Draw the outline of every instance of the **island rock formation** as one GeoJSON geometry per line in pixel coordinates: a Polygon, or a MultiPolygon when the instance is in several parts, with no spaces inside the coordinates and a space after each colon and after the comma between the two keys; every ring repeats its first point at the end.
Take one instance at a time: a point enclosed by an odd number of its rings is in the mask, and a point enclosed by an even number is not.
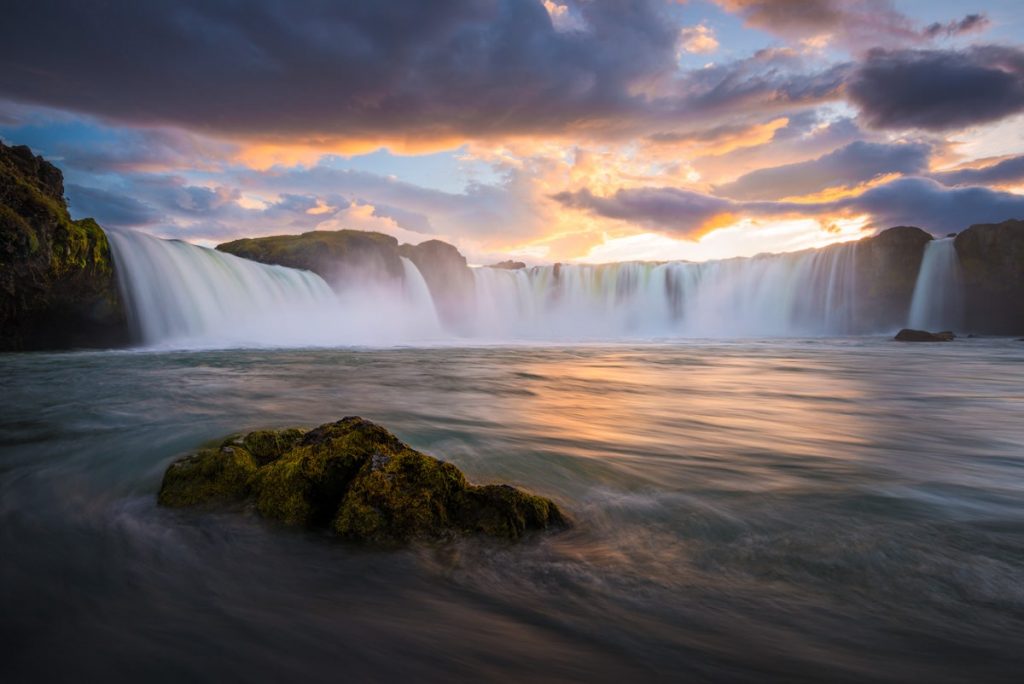
{"type": "Polygon", "coordinates": [[[449,538],[456,535],[479,534],[515,541],[531,531],[567,527],[568,521],[554,502],[507,485],[471,485],[455,466],[414,450],[382,427],[359,417],[349,417],[307,431],[299,429],[254,432],[228,438],[216,448],[204,449],[169,466],[157,498],[161,505],[174,507],[251,505],[263,517],[292,526],[314,529],[327,528],[345,539],[377,543],[390,543],[449,538]]]}

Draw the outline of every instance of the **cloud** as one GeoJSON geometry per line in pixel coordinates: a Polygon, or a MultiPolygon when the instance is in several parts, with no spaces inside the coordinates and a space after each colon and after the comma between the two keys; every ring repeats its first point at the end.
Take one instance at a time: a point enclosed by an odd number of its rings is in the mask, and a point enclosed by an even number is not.
{"type": "Polygon", "coordinates": [[[942,37],[950,37],[983,30],[990,22],[984,14],[969,14],[960,19],[944,23],[936,22],[920,29],[911,18],[898,10],[890,0],[717,0],[718,4],[728,11],[739,14],[748,26],[761,29],[792,40],[807,40],[825,35],[850,47],[859,48],[875,46],[882,42],[886,44],[916,44],[942,37]]]}
{"type": "Polygon", "coordinates": [[[173,125],[230,136],[382,137],[441,138],[448,136],[486,136],[567,128],[581,122],[591,125],[647,109],[648,96],[636,93],[636,86],[674,71],[679,29],[660,0],[548,4],[570,8],[586,30],[559,31],[540,1],[395,0],[387,3],[278,2],[274,0],[253,0],[241,8],[232,0],[187,0],[178,3],[118,1],[98,4],[51,0],[7,6],[0,28],[0,91],[8,97],[144,125],[173,125]]]}
{"type": "MultiPolygon", "coordinates": [[[[429,3],[410,0],[371,4],[251,0],[242,12],[233,0],[188,0],[178,3],[109,2],[97,4],[40,0],[8,7],[0,31],[0,95],[14,101],[77,112],[136,127],[175,128],[242,144],[238,158],[267,168],[275,162],[316,161],[311,151],[366,152],[381,146],[410,152],[454,148],[468,140],[496,140],[533,136],[617,140],[670,130],[728,114],[744,115],[838,99],[848,66],[808,63],[789,49],[762,50],[749,58],[686,71],[677,60],[679,49],[710,50],[716,38],[704,24],[683,29],[679,18],[663,0],[595,2],[520,0],[441,0],[429,3]],[[298,157],[278,154],[285,148],[308,150],[298,157]],[[557,25],[565,15],[574,19],[573,29],[557,25]],[[83,34],[89,37],[89,50],[80,49],[83,34]]],[[[116,154],[96,160],[103,165],[119,164],[116,154]]],[[[162,156],[167,150],[140,150],[162,156]]]]}
{"type": "Polygon", "coordinates": [[[852,209],[869,213],[873,216],[876,225],[882,227],[897,225],[917,225],[938,234],[960,231],[972,224],[998,222],[1008,219],[1024,218],[1024,196],[982,187],[968,187],[948,188],[933,180],[924,178],[904,178],[870,189],[858,197],[840,201],[823,207],[827,209],[852,209]]]}
{"type": "Polygon", "coordinates": [[[745,174],[733,182],[716,187],[716,192],[730,198],[744,200],[764,200],[811,194],[831,187],[856,185],[889,173],[916,174],[926,170],[932,146],[921,143],[886,144],[857,141],[812,160],[761,169],[745,174]]]}
{"type": "Polygon", "coordinates": [[[1010,158],[1004,159],[996,163],[978,168],[967,168],[931,174],[930,177],[947,186],[1000,184],[1024,181],[1024,155],[1018,155],[1010,158]]]}
{"type": "Polygon", "coordinates": [[[911,20],[893,7],[892,3],[886,0],[718,0],[718,4],[728,11],[739,14],[748,26],[768,31],[789,39],[802,39],[815,37],[824,34],[835,34],[846,44],[861,45],[867,42],[882,40],[914,40],[919,36],[911,20]]]}
{"type": "Polygon", "coordinates": [[[1018,48],[989,45],[973,47],[962,51],[927,50],[872,50],[851,76],[847,91],[850,98],[860,109],[862,117],[870,127],[882,129],[922,129],[940,131],[994,121],[1024,110],[1024,51],[1018,48]]]}
{"type": "Polygon", "coordinates": [[[719,43],[712,28],[702,24],[697,26],[684,27],[680,33],[681,46],[682,50],[688,53],[699,54],[705,54],[715,52],[719,47],[719,43]]]}
{"type": "Polygon", "coordinates": [[[90,217],[95,218],[101,225],[114,228],[123,227],[136,227],[150,225],[158,221],[162,215],[159,211],[145,203],[119,193],[92,187],[68,184],[65,189],[69,202],[69,210],[75,218],[90,217]]]}
{"type": "Polygon", "coordinates": [[[931,179],[914,177],[898,179],[870,189],[857,196],[829,202],[805,203],[765,201],[735,201],[706,194],[672,188],[640,188],[620,190],[607,197],[598,197],[585,190],[558,194],[553,198],[564,206],[581,210],[608,218],[630,222],[677,237],[695,238],[721,222],[722,217],[821,217],[827,220],[839,215],[871,215],[873,226],[879,229],[896,225],[916,225],[937,234],[958,231],[974,223],[996,222],[1024,216],[1024,196],[982,187],[948,188],[931,179]]]}
{"type": "Polygon", "coordinates": [[[609,197],[596,196],[586,189],[574,192],[564,192],[554,195],[553,199],[568,208],[584,210],[604,217],[632,222],[683,237],[697,237],[704,232],[709,221],[733,210],[736,205],[731,201],[696,192],[675,188],[639,188],[619,190],[609,197]]]}
{"type": "Polygon", "coordinates": [[[924,35],[930,38],[944,37],[952,37],[963,34],[981,31],[988,27],[991,22],[984,14],[970,14],[959,20],[955,20],[945,23],[936,22],[927,26],[923,31],[924,35]]]}

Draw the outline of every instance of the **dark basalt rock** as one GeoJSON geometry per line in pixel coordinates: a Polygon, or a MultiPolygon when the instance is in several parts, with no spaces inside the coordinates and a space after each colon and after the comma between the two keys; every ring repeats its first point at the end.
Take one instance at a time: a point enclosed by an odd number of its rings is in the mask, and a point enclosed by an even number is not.
{"type": "Polygon", "coordinates": [[[997,224],[976,224],[959,233],[954,242],[961,268],[964,289],[966,321],[965,328],[974,332],[995,335],[1019,335],[1024,333],[1024,220],[1010,220],[997,224]]]}
{"type": "Polygon", "coordinates": [[[461,534],[478,534],[514,540],[533,530],[565,527],[569,523],[554,502],[507,485],[471,485],[455,466],[414,450],[384,428],[362,418],[350,417],[309,430],[259,431],[227,438],[219,447],[204,449],[171,465],[165,474],[157,502],[170,507],[253,505],[261,516],[289,525],[315,529],[324,527],[347,539],[380,543],[402,542],[417,539],[442,539],[461,534]]]}
{"type": "Polygon", "coordinates": [[[436,306],[441,320],[457,330],[466,322],[462,319],[472,309],[475,295],[475,282],[465,257],[454,246],[439,240],[429,240],[416,245],[404,244],[399,248],[401,255],[409,259],[414,263],[426,282],[436,306]]]}
{"type": "MultiPolygon", "coordinates": [[[[858,293],[851,332],[876,331],[896,328],[906,323],[925,247],[934,238],[924,230],[911,226],[898,226],[883,231],[875,236],[857,241],[854,245],[855,280],[857,285],[858,293]]],[[[834,245],[823,249],[843,249],[845,245],[834,245]]]]}
{"type": "Polygon", "coordinates": [[[522,261],[506,260],[487,266],[491,268],[510,270],[518,270],[526,268],[526,264],[522,261]]]}
{"type": "Polygon", "coordinates": [[[63,195],[63,176],[59,170],[24,146],[9,147],[0,142],[0,350],[27,350],[122,346],[130,341],[129,327],[117,285],[109,243],[100,226],[91,218],[71,221],[63,195]]]}
{"type": "Polygon", "coordinates": [[[952,331],[933,332],[911,329],[901,329],[894,338],[896,341],[911,342],[946,342],[954,340],[956,336],[952,331]]]}

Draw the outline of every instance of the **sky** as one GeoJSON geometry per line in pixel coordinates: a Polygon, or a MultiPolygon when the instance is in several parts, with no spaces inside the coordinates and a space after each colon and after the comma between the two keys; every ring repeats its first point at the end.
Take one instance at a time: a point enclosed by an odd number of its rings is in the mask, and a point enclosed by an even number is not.
{"type": "Polygon", "coordinates": [[[234,238],[348,228],[386,232],[405,242],[446,239],[479,265],[511,257],[532,263],[724,258],[801,249],[864,237],[894,225],[917,225],[939,236],[978,223],[1024,217],[1024,4],[1017,0],[960,1],[946,0],[351,0],[149,0],[36,0],[8,3],[0,27],[0,140],[27,145],[62,167],[72,216],[94,216],[102,224],[211,246],[234,238]]]}

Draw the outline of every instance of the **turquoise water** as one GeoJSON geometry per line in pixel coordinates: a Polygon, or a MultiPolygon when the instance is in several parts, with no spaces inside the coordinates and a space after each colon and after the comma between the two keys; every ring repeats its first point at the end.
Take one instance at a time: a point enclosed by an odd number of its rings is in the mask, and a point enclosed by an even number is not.
{"type": "Polygon", "coordinates": [[[218,680],[439,680],[634,681],[1014,681],[1024,662],[1024,341],[975,339],[940,345],[899,344],[880,338],[688,343],[670,345],[34,354],[0,355],[0,596],[1,678],[7,681],[70,679],[218,680]],[[275,527],[248,516],[162,510],[154,495],[167,464],[204,441],[247,428],[316,424],[355,414],[380,422],[415,447],[455,463],[475,482],[508,481],[556,499],[577,520],[574,529],[511,546],[480,540],[383,552],[275,527]]]}

